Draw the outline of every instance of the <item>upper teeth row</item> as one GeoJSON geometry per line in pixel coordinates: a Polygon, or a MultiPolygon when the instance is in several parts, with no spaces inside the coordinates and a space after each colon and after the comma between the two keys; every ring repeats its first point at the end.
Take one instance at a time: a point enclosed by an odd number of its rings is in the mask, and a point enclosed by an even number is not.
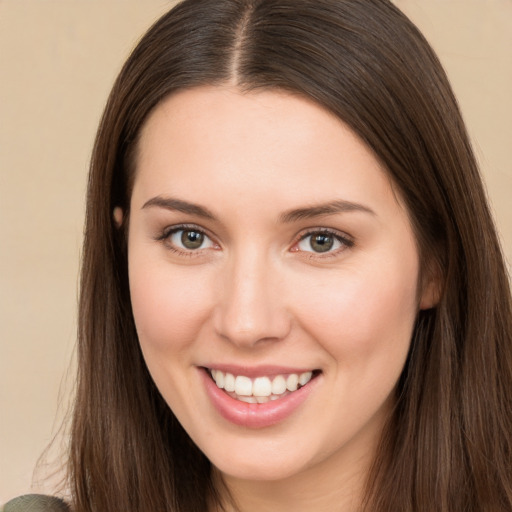
{"type": "Polygon", "coordinates": [[[296,391],[299,386],[303,386],[311,380],[312,376],[312,372],[310,371],[299,374],[277,375],[271,379],[265,376],[252,379],[246,376],[235,376],[230,373],[225,373],[220,370],[211,370],[212,376],[218,387],[229,392],[234,392],[240,396],[250,396],[267,397],[273,395],[279,395],[289,391],[296,391]]]}

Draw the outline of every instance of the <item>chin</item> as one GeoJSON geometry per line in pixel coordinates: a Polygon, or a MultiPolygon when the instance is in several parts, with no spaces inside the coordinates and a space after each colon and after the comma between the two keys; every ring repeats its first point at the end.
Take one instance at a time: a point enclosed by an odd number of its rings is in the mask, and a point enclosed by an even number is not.
{"type": "Polygon", "coordinates": [[[296,436],[277,433],[273,436],[265,440],[261,439],[253,439],[249,436],[244,436],[226,443],[212,443],[201,448],[213,465],[222,474],[235,479],[251,481],[277,481],[287,479],[305,471],[319,461],[318,452],[312,444],[306,445],[305,440],[297,440],[296,436]]]}
{"type": "Polygon", "coordinates": [[[277,481],[284,480],[295,475],[301,471],[301,467],[297,462],[289,461],[277,461],[278,457],[263,461],[253,459],[249,461],[243,460],[223,460],[214,465],[222,474],[237,480],[256,481],[277,481]]]}

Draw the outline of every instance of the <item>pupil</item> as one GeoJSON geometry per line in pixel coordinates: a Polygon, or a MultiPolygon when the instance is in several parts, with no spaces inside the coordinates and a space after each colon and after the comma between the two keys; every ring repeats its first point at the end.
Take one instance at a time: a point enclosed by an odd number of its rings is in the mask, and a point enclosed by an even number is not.
{"type": "Polygon", "coordinates": [[[199,248],[202,244],[204,239],[204,235],[202,233],[193,231],[183,231],[181,238],[181,241],[184,247],[188,249],[195,249],[199,248]]]}
{"type": "Polygon", "coordinates": [[[333,246],[334,241],[332,236],[327,234],[317,234],[311,238],[310,244],[312,249],[316,252],[326,252],[330,250],[333,246]]]}

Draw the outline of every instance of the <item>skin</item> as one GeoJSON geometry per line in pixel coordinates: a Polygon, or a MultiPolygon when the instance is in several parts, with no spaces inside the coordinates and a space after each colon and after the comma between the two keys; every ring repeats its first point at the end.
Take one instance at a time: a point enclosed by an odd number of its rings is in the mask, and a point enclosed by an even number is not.
{"type": "MultiPolygon", "coordinates": [[[[154,110],[142,129],[136,163],[136,174],[130,208],[128,256],[132,307],[142,350],[151,375],[163,396],[193,440],[213,463],[216,478],[223,481],[243,511],[356,511],[381,430],[393,404],[393,393],[405,361],[417,312],[432,305],[432,292],[429,286],[419,289],[419,256],[408,215],[381,164],[347,126],[312,101],[277,91],[241,93],[234,86],[189,89],[167,98],[154,110]],[[199,368],[220,364],[234,364],[243,366],[276,365],[321,370],[306,401],[285,420],[266,428],[244,428],[222,418],[207,395],[199,368]],[[357,209],[290,218],[289,212],[339,200],[362,206],[357,209]],[[199,249],[180,247],[182,231],[168,232],[183,225],[207,235],[199,249]],[[162,199],[175,198],[208,210],[212,218],[161,206],[162,199]],[[311,233],[327,229],[334,233],[332,249],[320,254],[311,246],[311,233]]],[[[122,212],[115,210],[117,221],[122,223],[122,212]]]]}

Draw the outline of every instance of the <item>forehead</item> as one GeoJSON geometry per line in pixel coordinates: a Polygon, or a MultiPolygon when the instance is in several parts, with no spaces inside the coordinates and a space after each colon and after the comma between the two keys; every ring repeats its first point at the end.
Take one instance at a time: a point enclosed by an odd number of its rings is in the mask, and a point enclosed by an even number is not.
{"type": "Polygon", "coordinates": [[[247,93],[228,87],[202,87],[179,92],[169,97],[156,107],[141,130],[136,160],[135,190],[146,197],[159,194],[185,195],[192,200],[200,202],[208,201],[213,191],[224,190],[227,199],[240,198],[240,206],[248,207],[253,197],[260,202],[264,197],[274,205],[277,199],[285,207],[294,207],[293,201],[319,202],[329,200],[338,195],[349,201],[396,200],[387,174],[372,152],[341,120],[311,100],[284,92],[272,90],[247,93]]]}

